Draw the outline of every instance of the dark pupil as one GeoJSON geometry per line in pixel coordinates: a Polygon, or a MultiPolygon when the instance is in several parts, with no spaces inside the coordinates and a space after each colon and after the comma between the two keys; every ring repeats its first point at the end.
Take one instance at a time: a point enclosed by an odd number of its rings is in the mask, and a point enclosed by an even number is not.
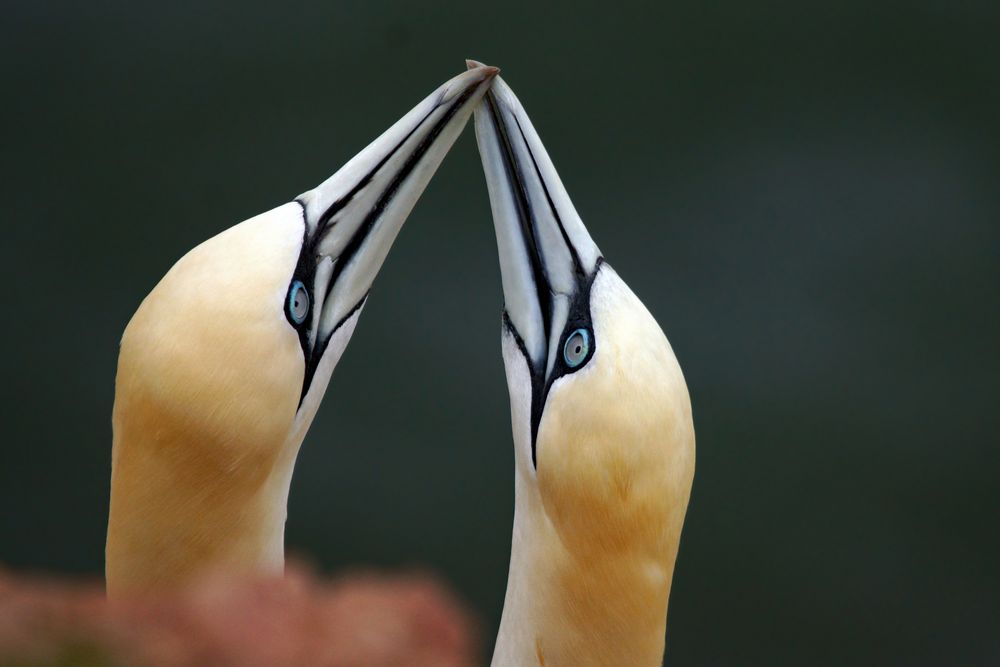
{"type": "Polygon", "coordinates": [[[578,344],[577,344],[575,348],[575,352],[578,354],[581,352],[582,348],[582,346],[578,344]]]}

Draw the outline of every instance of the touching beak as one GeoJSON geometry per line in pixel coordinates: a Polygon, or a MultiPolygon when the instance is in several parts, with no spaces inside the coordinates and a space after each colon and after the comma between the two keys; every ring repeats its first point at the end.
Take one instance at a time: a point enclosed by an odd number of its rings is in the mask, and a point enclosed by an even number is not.
{"type": "Polygon", "coordinates": [[[333,333],[362,305],[391,246],[412,208],[499,70],[493,67],[477,66],[445,83],[410,111],[321,185],[297,198],[304,211],[307,252],[303,252],[301,261],[312,263],[314,267],[301,267],[313,274],[313,321],[310,330],[312,357],[308,362],[303,395],[310,384],[311,376],[333,333]]]}
{"type": "MultiPolygon", "coordinates": [[[[546,151],[519,100],[498,76],[475,113],[476,134],[489,192],[496,233],[504,296],[505,318],[523,347],[536,383],[545,386],[551,381],[557,348],[567,326],[571,324],[581,306],[586,310],[590,285],[601,261],[601,254],[577,213],[546,151]]],[[[474,61],[466,61],[470,67],[482,66],[474,61]]]]}

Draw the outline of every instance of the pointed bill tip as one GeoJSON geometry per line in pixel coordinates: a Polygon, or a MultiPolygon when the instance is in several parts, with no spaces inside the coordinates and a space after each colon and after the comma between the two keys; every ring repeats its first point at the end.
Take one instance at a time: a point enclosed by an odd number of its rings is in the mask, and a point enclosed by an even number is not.
{"type": "Polygon", "coordinates": [[[323,277],[320,332],[328,338],[364,300],[398,232],[432,176],[496,76],[496,68],[483,67],[463,72],[441,85],[323,183],[298,198],[305,211],[306,224],[316,240],[315,254],[335,261],[327,276],[323,277]]]}
{"type": "Polygon", "coordinates": [[[478,66],[469,69],[444,84],[439,103],[445,103],[462,94],[471,88],[482,87],[476,94],[481,95],[485,93],[493,79],[498,75],[499,69],[495,67],[483,66],[478,66]]]}
{"type": "Polygon", "coordinates": [[[477,61],[471,60],[466,60],[467,71],[472,71],[481,70],[481,73],[484,79],[489,78],[494,78],[500,71],[499,67],[489,66],[477,61]]]}
{"type": "Polygon", "coordinates": [[[468,70],[482,69],[485,76],[491,78],[495,77],[500,73],[500,69],[496,67],[486,65],[482,62],[470,59],[466,59],[465,62],[468,70]]]}

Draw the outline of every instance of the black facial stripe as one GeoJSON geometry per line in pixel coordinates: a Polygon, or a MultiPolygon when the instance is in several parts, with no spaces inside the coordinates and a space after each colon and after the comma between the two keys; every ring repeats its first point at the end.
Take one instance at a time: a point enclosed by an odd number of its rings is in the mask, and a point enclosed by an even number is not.
{"type": "MultiPolygon", "coordinates": [[[[316,261],[315,249],[333,216],[347,205],[362,189],[368,185],[375,175],[423,124],[437,108],[436,105],[392,149],[385,157],[381,160],[345,195],[331,204],[323,213],[317,222],[315,233],[310,235],[305,202],[298,198],[294,201],[302,208],[304,231],[304,239],[293,278],[297,278],[303,282],[309,293],[311,303],[315,305],[314,284],[316,261]]],[[[296,325],[286,311],[286,317],[291,325],[298,330],[301,345],[306,362],[306,370],[303,388],[300,398],[300,404],[308,389],[315,371],[315,367],[322,353],[316,357],[310,353],[308,338],[308,328],[296,325]]],[[[351,315],[367,297],[367,292],[365,296],[351,311],[351,315]]],[[[328,340],[322,343],[324,351],[328,340]]],[[[342,320],[330,335],[342,324],[342,320]]]]}
{"type": "MultiPolygon", "coordinates": [[[[531,376],[531,421],[530,428],[532,465],[537,468],[537,434],[546,398],[553,382],[563,376],[585,367],[596,351],[597,342],[593,332],[589,308],[591,288],[604,259],[599,258],[592,274],[588,276],[582,265],[578,252],[571,242],[520,124],[515,115],[514,120],[531,160],[563,239],[570,253],[578,288],[573,296],[566,322],[557,346],[552,375],[546,380],[547,350],[540,363],[536,363],[529,354],[525,344],[505,310],[503,314],[503,324],[512,335],[527,362],[531,376]],[[591,345],[587,356],[574,368],[568,368],[562,357],[562,348],[568,335],[580,328],[586,328],[591,334],[591,345]]],[[[519,225],[532,270],[532,276],[542,316],[546,341],[551,337],[554,313],[554,301],[544,264],[544,256],[539,249],[536,235],[537,221],[526,191],[521,165],[513,148],[506,125],[501,118],[494,95],[490,92],[485,96],[495,134],[499,140],[506,177],[512,188],[517,209],[519,225]]]]}
{"type": "Polygon", "coordinates": [[[555,220],[558,225],[566,246],[570,252],[574,268],[574,272],[578,281],[583,281],[585,277],[585,273],[577,250],[570,240],[550,193],[547,184],[542,176],[535,157],[518,119],[515,114],[513,118],[529,155],[550,208],[555,220]]]}
{"type": "Polygon", "coordinates": [[[525,190],[519,164],[507,133],[505,124],[501,121],[495,98],[491,90],[486,97],[495,134],[499,139],[507,182],[511,183],[518,212],[518,219],[522,237],[531,267],[533,280],[543,321],[543,329],[547,334],[550,329],[553,309],[552,296],[542,262],[542,255],[539,250],[534,230],[534,221],[529,199],[525,190]]]}
{"type": "Polygon", "coordinates": [[[334,215],[344,208],[355,196],[369,184],[374,177],[395,154],[437,109],[436,104],[421,120],[418,124],[411,129],[368,173],[363,176],[353,188],[345,195],[331,204],[323,213],[317,222],[315,237],[320,239],[334,215]]]}
{"type": "Polygon", "coordinates": [[[592,286],[605,262],[603,258],[598,258],[594,273],[582,286],[572,302],[565,326],[556,349],[557,358],[554,363],[551,377],[545,378],[545,358],[540,365],[536,364],[528,353],[525,343],[511,321],[505,309],[502,315],[502,325],[511,334],[528,365],[531,378],[530,429],[532,465],[537,470],[537,434],[546,399],[553,383],[563,376],[574,373],[585,367],[594,356],[598,344],[593,328],[589,306],[592,286]],[[568,367],[561,354],[567,338],[575,331],[581,328],[587,329],[590,334],[590,346],[586,357],[574,368],[568,367]]]}
{"type": "MultiPolygon", "coordinates": [[[[457,112],[474,93],[478,86],[472,86],[462,92],[413,151],[390,182],[337,258],[326,291],[325,304],[345,268],[359,251],[376,223],[397,193],[401,185],[413,171],[441,133],[457,112]]],[[[435,105],[399,143],[343,197],[339,199],[326,209],[317,224],[315,233],[304,241],[296,273],[296,277],[308,272],[309,280],[299,277],[309,287],[311,302],[316,303],[312,293],[316,266],[316,247],[327,229],[333,217],[347,205],[374,177],[439,107],[435,105]]],[[[368,291],[331,330],[326,336],[318,337],[310,353],[307,327],[299,328],[299,336],[305,358],[305,371],[299,406],[307,394],[319,363],[325,352],[334,333],[363,306],[368,296],[368,291]]],[[[296,200],[302,208],[305,221],[305,207],[301,201],[296,200]]]]}
{"type": "Polygon", "coordinates": [[[315,271],[315,262],[303,262],[303,257],[307,256],[315,246],[315,242],[310,239],[305,208],[300,201],[296,200],[302,210],[303,236],[302,246],[297,264],[289,283],[289,290],[286,294],[283,309],[287,321],[297,332],[304,357],[308,363],[309,356],[308,352],[309,346],[308,336],[309,330],[308,324],[312,319],[311,309],[316,304],[313,291],[315,271]],[[289,310],[289,294],[295,280],[301,280],[310,298],[310,311],[302,324],[296,323],[289,310]]]}
{"type": "Polygon", "coordinates": [[[545,396],[547,395],[544,379],[545,369],[543,364],[541,368],[535,364],[528,353],[526,346],[518,331],[511,321],[505,309],[502,314],[502,325],[513,337],[528,366],[531,381],[530,422],[531,454],[533,468],[537,469],[536,442],[537,432],[545,396]]]}
{"type": "MultiPolygon", "coordinates": [[[[393,178],[355,232],[339,256],[327,287],[328,296],[345,268],[349,265],[354,256],[360,249],[386,208],[392,201],[404,181],[412,172],[446,126],[473,93],[476,87],[469,87],[457,98],[418,145],[393,178]]],[[[429,115],[420,121],[422,122],[406,136],[410,136],[428,119],[429,115]]],[[[387,159],[380,162],[380,166],[385,164],[387,159]]],[[[373,171],[368,178],[374,177],[373,171]]],[[[393,151],[398,150],[398,145],[393,151]]]]}
{"type": "MultiPolygon", "coordinates": [[[[386,156],[381,160],[345,195],[330,205],[323,213],[317,222],[315,233],[310,236],[305,203],[300,198],[295,200],[302,210],[304,229],[304,239],[293,278],[297,278],[303,282],[309,293],[311,303],[316,304],[314,292],[316,257],[315,249],[333,216],[342,209],[373,179],[375,175],[422,125],[437,108],[435,105],[419,123],[398,142],[386,156]]],[[[291,325],[297,329],[306,363],[306,368],[303,387],[300,397],[300,404],[308,390],[318,362],[329,341],[316,341],[323,348],[318,356],[311,353],[308,338],[308,327],[296,325],[289,315],[286,308],[286,317],[291,325]]],[[[348,316],[354,312],[367,297],[367,292],[365,296],[350,312],[348,316]]],[[[345,317],[334,329],[331,334],[344,323],[345,317]]]]}
{"type": "Polygon", "coordinates": [[[538,378],[532,380],[532,405],[531,426],[532,440],[531,445],[533,465],[537,468],[537,455],[536,451],[537,433],[546,399],[553,383],[560,378],[585,368],[596,352],[598,344],[593,328],[590,310],[590,297],[593,283],[604,263],[603,258],[599,258],[593,275],[580,283],[580,288],[576,293],[571,303],[565,326],[553,353],[556,355],[551,376],[545,378],[545,367],[538,369],[538,378]],[[581,327],[590,331],[590,347],[587,355],[575,368],[570,368],[565,362],[562,351],[568,336],[581,327]],[[535,398],[537,385],[541,387],[538,399],[535,398]]]}

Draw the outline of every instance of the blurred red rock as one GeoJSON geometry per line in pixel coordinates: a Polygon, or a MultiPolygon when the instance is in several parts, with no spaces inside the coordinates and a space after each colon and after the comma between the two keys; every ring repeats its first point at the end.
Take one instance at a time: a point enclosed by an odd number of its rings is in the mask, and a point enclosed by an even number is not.
{"type": "Polygon", "coordinates": [[[210,578],[186,591],[107,602],[100,582],[75,582],[16,576],[0,571],[0,665],[99,667],[127,665],[131,667],[467,667],[478,662],[478,624],[456,599],[430,576],[360,573],[323,581],[301,567],[289,567],[285,577],[242,581],[223,576],[210,578]]]}

